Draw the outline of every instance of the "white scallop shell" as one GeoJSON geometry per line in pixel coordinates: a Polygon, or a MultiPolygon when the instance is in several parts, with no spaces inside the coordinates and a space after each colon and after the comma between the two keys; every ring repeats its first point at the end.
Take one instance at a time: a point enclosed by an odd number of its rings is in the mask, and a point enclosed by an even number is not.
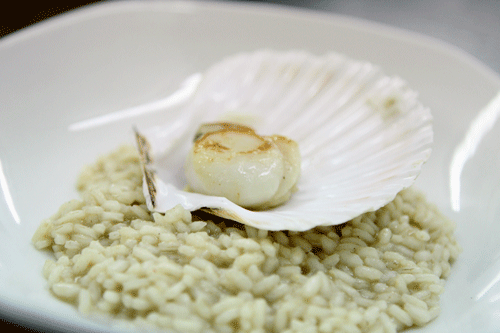
{"type": "Polygon", "coordinates": [[[366,212],[376,210],[391,201],[399,191],[411,185],[420,172],[422,165],[430,156],[433,137],[431,112],[417,100],[417,94],[400,78],[387,76],[376,66],[334,53],[319,57],[305,52],[292,51],[286,52],[258,51],[253,53],[238,54],[223,60],[207,70],[193,96],[181,111],[166,115],[166,124],[137,131],[139,146],[143,157],[145,174],[144,189],[150,210],[163,212],[179,204],[191,211],[205,207],[213,209],[212,213],[262,229],[275,230],[305,230],[321,225],[337,225],[366,212]],[[183,164],[195,131],[202,122],[232,120],[252,126],[261,135],[282,134],[298,142],[302,158],[302,169],[297,191],[286,204],[267,211],[251,211],[234,204],[227,199],[182,191],[187,184],[184,175],[183,164]]]}

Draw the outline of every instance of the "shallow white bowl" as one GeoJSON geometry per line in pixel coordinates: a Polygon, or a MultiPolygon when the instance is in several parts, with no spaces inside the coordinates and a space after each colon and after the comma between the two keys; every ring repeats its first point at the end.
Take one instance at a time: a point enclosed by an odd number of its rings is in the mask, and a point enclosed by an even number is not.
{"type": "Polygon", "coordinates": [[[161,115],[150,111],[156,106],[175,108],[184,95],[177,90],[183,81],[224,57],[239,52],[267,48],[280,50],[303,49],[315,54],[322,54],[333,51],[377,64],[388,74],[402,76],[419,93],[421,101],[433,111],[435,136],[432,155],[415,184],[450,217],[458,223],[457,235],[464,250],[454,267],[441,302],[442,312],[439,318],[418,332],[500,332],[500,279],[498,273],[500,269],[500,189],[499,125],[494,111],[480,114],[478,122],[472,122],[500,89],[500,78],[490,70],[459,50],[429,38],[379,25],[337,16],[287,9],[237,5],[175,1],[171,2],[112,2],[79,10],[0,39],[0,313],[15,320],[40,326],[50,331],[83,331],[117,332],[119,323],[82,317],[73,307],[52,297],[46,289],[41,270],[47,254],[36,251],[29,242],[41,220],[55,212],[62,202],[78,197],[73,185],[83,165],[123,143],[133,143],[132,124],[144,126],[162,121],[161,115]],[[145,104],[152,108],[129,108],[145,104]]]}

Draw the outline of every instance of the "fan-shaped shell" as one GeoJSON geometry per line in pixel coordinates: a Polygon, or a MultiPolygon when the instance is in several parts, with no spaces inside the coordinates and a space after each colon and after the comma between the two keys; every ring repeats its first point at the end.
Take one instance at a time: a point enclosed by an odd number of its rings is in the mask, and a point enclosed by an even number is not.
{"type": "Polygon", "coordinates": [[[180,112],[173,114],[166,113],[166,124],[137,131],[137,136],[144,166],[144,189],[150,210],[163,212],[179,204],[192,211],[201,208],[210,208],[213,213],[262,229],[275,230],[305,230],[320,225],[333,225],[345,222],[365,212],[376,210],[392,200],[399,191],[411,185],[420,172],[422,165],[429,157],[433,138],[431,112],[418,101],[416,92],[410,89],[405,81],[397,77],[388,77],[378,67],[366,62],[357,61],[336,53],[318,56],[296,51],[283,52],[259,51],[234,55],[214,65],[206,71],[194,95],[180,112]],[[195,131],[201,123],[222,120],[238,121],[251,126],[262,135],[280,134],[295,140],[299,145],[302,158],[301,177],[297,185],[299,190],[284,205],[265,211],[250,211],[236,205],[226,199],[183,191],[186,185],[183,169],[183,164],[195,131]]]}

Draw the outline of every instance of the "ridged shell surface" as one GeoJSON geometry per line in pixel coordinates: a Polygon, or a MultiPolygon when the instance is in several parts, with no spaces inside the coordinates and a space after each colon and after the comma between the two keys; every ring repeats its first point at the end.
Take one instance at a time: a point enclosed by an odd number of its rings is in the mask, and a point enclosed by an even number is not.
{"type": "Polygon", "coordinates": [[[335,53],[319,56],[299,51],[283,52],[264,50],[231,56],[212,66],[204,74],[194,94],[180,111],[165,113],[165,124],[137,130],[138,146],[142,156],[144,175],[144,190],[150,210],[163,212],[179,204],[190,210],[206,208],[214,214],[266,230],[306,230],[316,226],[341,224],[365,212],[376,210],[392,200],[398,192],[412,184],[420,172],[422,165],[429,158],[433,139],[431,112],[419,102],[417,94],[402,79],[385,75],[377,66],[335,53]],[[301,174],[296,191],[288,202],[278,207],[264,211],[251,211],[234,204],[225,198],[204,195],[183,191],[187,183],[183,171],[184,160],[192,144],[193,136],[200,123],[223,120],[238,122],[251,126],[262,135],[280,134],[295,140],[299,145],[302,159],[301,174]]]}

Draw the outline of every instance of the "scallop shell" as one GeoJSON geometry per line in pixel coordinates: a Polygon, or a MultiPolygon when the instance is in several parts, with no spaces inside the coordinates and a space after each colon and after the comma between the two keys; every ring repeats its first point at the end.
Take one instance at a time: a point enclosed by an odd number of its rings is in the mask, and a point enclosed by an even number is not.
{"type": "Polygon", "coordinates": [[[387,76],[376,66],[335,53],[320,56],[298,51],[281,52],[265,50],[231,56],[214,65],[205,72],[194,94],[180,111],[165,112],[166,124],[136,130],[138,146],[142,156],[144,176],[144,190],[150,211],[164,212],[179,204],[189,210],[208,209],[211,213],[262,229],[273,230],[305,230],[321,225],[334,225],[343,223],[366,212],[376,210],[391,201],[399,191],[412,185],[430,155],[433,137],[431,112],[417,100],[417,94],[400,78],[387,76]],[[185,192],[186,181],[183,170],[183,164],[196,130],[201,123],[222,120],[236,121],[251,126],[261,135],[281,134],[295,140],[299,145],[302,157],[301,174],[297,191],[284,205],[265,211],[251,211],[234,204],[225,198],[185,192]]]}

